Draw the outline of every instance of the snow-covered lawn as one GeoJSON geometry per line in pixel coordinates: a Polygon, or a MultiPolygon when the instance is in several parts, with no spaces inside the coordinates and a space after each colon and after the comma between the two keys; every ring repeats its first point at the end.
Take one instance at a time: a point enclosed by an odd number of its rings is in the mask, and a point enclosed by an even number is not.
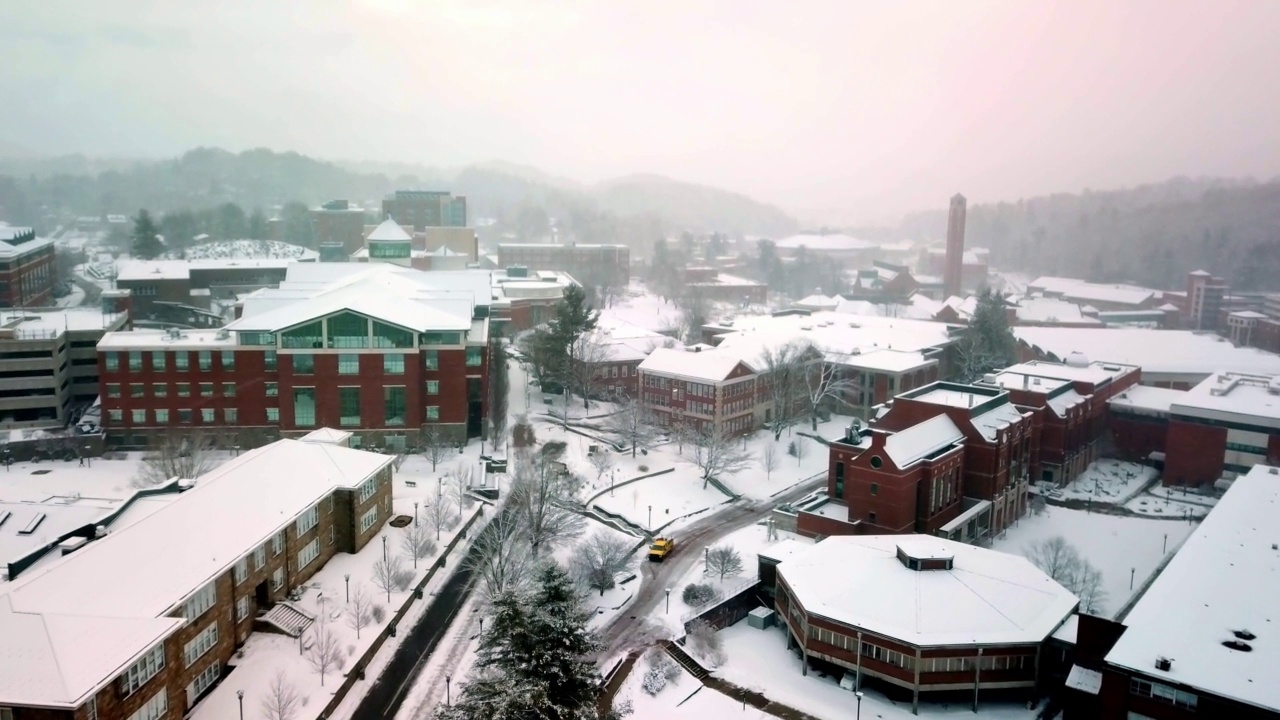
{"type": "Polygon", "coordinates": [[[1212,498],[1204,498],[1197,496],[1191,496],[1185,501],[1176,493],[1160,494],[1145,492],[1126,502],[1125,507],[1131,511],[1144,516],[1183,519],[1191,518],[1200,519],[1208,514],[1216,500],[1212,498]]]}
{"type": "Polygon", "coordinates": [[[610,512],[625,517],[632,522],[650,530],[655,530],[681,518],[719,506],[730,499],[712,486],[706,486],[696,473],[681,468],[673,472],[645,479],[617,488],[611,496],[608,492],[596,499],[592,503],[610,512]]]}
{"type": "Polygon", "coordinates": [[[705,687],[683,669],[674,681],[668,681],[665,687],[655,695],[651,695],[642,688],[643,678],[648,666],[643,656],[636,664],[616,695],[615,708],[623,701],[630,701],[634,714],[630,715],[631,720],[661,720],[686,718],[690,720],[754,720],[774,717],[749,706],[744,709],[743,704],[716,691],[705,687]]]}
{"type": "Polygon", "coordinates": [[[1166,554],[1173,552],[1196,526],[1184,521],[1137,518],[1048,506],[1041,515],[1031,514],[1020,519],[1016,525],[994,541],[993,548],[1008,553],[1025,555],[1032,545],[1056,536],[1062,536],[1102,573],[1106,597],[1101,605],[1107,614],[1115,614],[1160,564],[1166,554]]]}
{"type": "Polygon", "coordinates": [[[15,462],[6,470],[0,468],[0,486],[3,486],[2,495],[6,500],[25,501],[44,500],[54,496],[73,496],[77,494],[85,498],[124,499],[138,490],[131,483],[137,475],[142,461],[142,452],[112,454],[122,459],[92,458],[82,466],[78,461],[48,460],[37,463],[15,462]]]}
{"type": "MultiPolygon", "coordinates": [[[[763,693],[769,699],[819,717],[832,720],[853,717],[857,704],[853,692],[840,688],[839,677],[823,678],[811,670],[808,676],[802,675],[799,655],[786,649],[786,631],[778,626],[763,630],[752,628],[745,620],[720,632],[727,662],[712,671],[716,676],[743,687],[763,693]]],[[[918,717],[912,714],[910,702],[894,702],[880,693],[871,685],[864,685],[861,711],[862,717],[886,720],[907,720],[918,717]]],[[[1022,704],[985,702],[979,705],[979,717],[992,720],[1029,720],[1036,715],[1022,704]]],[[[975,717],[969,705],[961,703],[936,704],[921,700],[919,717],[975,717]]]]}
{"type": "Polygon", "coordinates": [[[829,466],[829,452],[827,446],[809,437],[801,436],[800,432],[830,440],[842,437],[850,418],[843,416],[833,416],[830,420],[818,424],[816,432],[811,432],[809,422],[802,422],[788,433],[784,432],[778,441],[774,441],[772,433],[763,429],[748,437],[745,448],[753,460],[749,466],[736,474],[722,477],[721,481],[733,491],[749,498],[763,500],[817,474],[825,474],[829,466]],[[770,474],[762,465],[768,446],[772,446],[776,465],[770,474]],[[799,459],[787,452],[794,442],[804,456],[799,459]]]}
{"type": "Polygon", "coordinates": [[[1141,464],[1110,459],[1103,459],[1094,462],[1078,477],[1064,488],[1049,493],[1050,497],[1078,500],[1091,500],[1095,502],[1110,504],[1123,504],[1141,492],[1143,487],[1155,480],[1158,474],[1155,469],[1141,464]]]}

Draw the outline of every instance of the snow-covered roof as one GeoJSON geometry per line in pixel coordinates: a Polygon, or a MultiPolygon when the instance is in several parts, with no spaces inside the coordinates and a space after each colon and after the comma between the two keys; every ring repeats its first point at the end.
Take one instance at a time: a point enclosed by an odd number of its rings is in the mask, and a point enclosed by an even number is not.
{"type": "Polygon", "coordinates": [[[0,337],[4,336],[3,330],[12,330],[14,339],[34,339],[52,337],[67,331],[88,331],[105,329],[114,325],[123,318],[121,314],[113,313],[104,313],[101,308],[89,306],[60,309],[4,309],[0,315],[0,337]]]}
{"type": "Polygon", "coordinates": [[[410,242],[412,239],[411,235],[407,232],[393,219],[387,218],[381,223],[367,236],[366,240],[373,242],[410,242]]]}
{"type": "Polygon", "coordinates": [[[178,349],[217,350],[234,348],[237,343],[235,333],[222,333],[217,330],[181,330],[176,337],[170,335],[166,330],[156,329],[139,329],[135,330],[110,332],[103,335],[96,347],[100,350],[171,350],[178,349]]]}
{"type": "Polygon", "coordinates": [[[694,352],[685,349],[657,348],[639,365],[639,370],[712,383],[725,380],[736,367],[743,362],[737,355],[716,349],[694,352]]]}
{"type": "Polygon", "coordinates": [[[799,539],[789,538],[766,546],[757,553],[760,557],[777,561],[781,561],[806,552],[814,547],[814,542],[807,539],[799,539]]]}
{"type": "Polygon", "coordinates": [[[202,237],[207,241],[208,235],[194,238],[199,243],[181,251],[181,257],[177,251],[166,253],[165,258],[186,261],[209,259],[229,260],[234,259],[295,259],[301,261],[316,261],[319,255],[316,250],[276,240],[248,239],[223,240],[200,242],[202,237]]]}
{"type": "Polygon", "coordinates": [[[1169,409],[1170,413],[1218,421],[1231,422],[1280,429],[1280,375],[1257,375],[1227,372],[1217,372],[1174,400],[1169,409]]]}
{"type": "Polygon", "coordinates": [[[6,223],[0,222],[0,258],[11,258],[23,255],[44,247],[55,244],[54,238],[38,237],[17,243],[13,241],[24,235],[32,232],[32,228],[26,227],[11,226],[6,223]]]}
{"type": "Polygon", "coordinates": [[[1066,417],[1068,410],[1077,406],[1085,401],[1085,397],[1076,392],[1073,388],[1061,393],[1050,397],[1047,403],[1050,409],[1059,417],[1066,417]]]}
{"type": "Polygon", "coordinates": [[[1102,325],[1101,321],[1085,316],[1079,304],[1062,299],[1033,296],[1018,299],[1015,310],[1018,323],[1051,323],[1085,325],[1102,325]]]}
{"type": "Polygon", "coordinates": [[[1033,377],[1088,383],[1097,386],[1108,382],[1128,373],[1138,371],[1136,366],[1098,361],[1079,366],[1072,364],[1038,360],[1032,360],[1005,368],[1001,373],[1024,374],[1033,377]]]}
{"type": "Polygon", "coordinates": [[[1280,623],[1274,622],[1276,597],[1280,592],[1280,551],[1276,551],[1275,509],[1280,503],[1280,469],[1259,465],[1234,483],[1123,620],[1127,628],[1106,657],[1106,662],[1150,677],[1273,711],[1280,710],[1280,683],[1275,682],[1276,668],[1280,666],[1280,623]],[[1229,649],[1222,642],[1239,640],[1248,644],[1252,651],[1229,649]],[[1163,657],[1173,661],[1168,671],[1156,669],[1156,659],[1163,657]]]}
{"type": "Polygon", "coordinates": [[[896,467],[903,469],[938,452],[963,441],[964,435],[946,415],[939,415],[889,436],[885,441],[885,451],[896,467]]]}
{"type": "Polygon", "coordinates": [[[1183,397],[1187,391],[1138,385],[1128,388],[1108,401],[1108,406],[1120,409],[1147,411],[1168,415],[1172,405],[1183,397]]]}
{"type": "Polygon", "coordinates": [[[834,309],[838,306],[841,300],[837,297],[829,297],[819,294],[812,294],[796,302],[795,306],[817,309],[825,309],[829,310],[834,309]]]}
{"type": "Polygon", "coordinates": [[[1068,591],[1022,557],[939,538],[919,535],[830,536],[807,552],[783,561],[778,567],[779,574],[807,612],[909,644],[928,647],[987,644],[1034,644],[1042,642],[1072,615],[1079,601],[1068,591]],[[910,544],[914,553],[924,549],[954,558],[951,570],[910,570],[897,558],[898,546],[910,544]]]}
{"type": "Polygon", "coordinates": [[[716,275],[708,279],[687,282],[683,283],[688,286],[701,287],[764,287],[765,284],[757,281],[723,273],[717,273],[716,275]]]}
{"type": "Polygon", "coordinates": [[[971,418],[971,424],[988,442],[992,442],[996,439],[998,431],[1020,421],[1023,417],[1022,413],[1012,404],[1007,402],[971,418]]]}
{"type": "Polygon", "coordinates": [[[953,326],[942,323],[909,319],[851,315],[834,312],[816,312],[809,315],[751,316],[735,318],[731,326],[722,326],[720,349],[729,349],[748,360],[759,357],[765,348],[777,347],[789,342],[811,342],[833,362],[856,364],[856,356],[886,349],[908,352],[925,352],[948,346],[953,340],[949,332],[953,326]]]}
{"type": "Polygon", "coordinates": [[[282,440],[240,455],[197,479],[194,487],[160,509],[48,566],[31,570],[0,591],[0,678],[0,704],[75,704],[96,686],[114,679],[125,665],[185,621],[162,617],[338,487],[353,489],[393,461],[391,457],[329,445],[282,440]],[[27,673],[39,674],[29,683],[9,683],[10,677],[26,677],[27,673]],[[61,635],[39,633],[40,626],[65,628],[61,635]]]}
{"type": "Polygon", "coordinates": [[[301,442],[321,443],[335,445],[346,446],[353,434],[352,432],[325,427],[314,430],[299,438],[301,442]]]}
{"type": "Polygon", "coordinates": [[[117,281],[176,280],[188,278],[192,270],[260,269],[285,269],[299,262],[294,258],[203,258],[188,260],[122,260],[117,263],[117,281]]]}
{"type": "Polygon", "coordinates": [[[936,364],[938,360],[932,360],[925,357],[923,353],[894,350],[880,350],[863,354],[853,355],[828,355],[828,359],[835,360],[851,368],[896,373],[906,372],[928,365],[936,364]]]}
{"type": "Polygon", "coordinates": [[[1241,319],[1267,319],[1268,316],[1262,313],[1248,310],[1238,311],[1230,313],[1230,316],[1241,319]]]}
{"type": "Polygon", "coordinates": [[[1093,283],[1079,279],[1048,276],[1043,276],[1027,284],[1028,290],[1038,290],[1082,303],[1097,302],[1132,305],[1136,306],[1161,297],[1160,291],[1133,285],[1121,284],[1107,284],[1093,283]]]}
{"type": "Polygon", "coordinates": [[[851,251],[864,250],[877,247],[877,243],[838,233],[820,235],[801,233],[784,238],[776,241],[775,246],[781,249],[795,249],[803,246],[812,251],[851,251]]]}
{"type": "Polygon", "coordinates": [[[1185,374],[1206,376],[1218,370],[1259,373],[1280,374],[1280,355],[1252,348],[1238,348],[1218,335],[1191,331],[1120,327],[1110,328],[1016,327],[1011,329],[1018,340],[1062,360],[1077,350],[1096,360],[1140,366],[1145,377],[1151,374],[1185,374]]]}

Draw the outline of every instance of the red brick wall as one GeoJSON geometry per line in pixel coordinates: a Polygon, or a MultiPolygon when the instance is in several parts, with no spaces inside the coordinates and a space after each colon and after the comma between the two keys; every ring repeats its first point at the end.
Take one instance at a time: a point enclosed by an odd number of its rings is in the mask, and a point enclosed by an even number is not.
{"type": "Polygon", "coordinates": [[[1204,426],[1171,419],[1169,423],[1166,444],[1166,463],[1162,482],[1167,486],[1190,485],[1200,485],[1216,481],[1222,475],[1227,433],[1226,428],[1204,426]]]}
{"type": "Polygon", "coordinates": [[[797,515],[797,534],[807,537],[847,535],[858,534],[857,526],[837,519],[802,511],[797,515]]]}
{"type": "Polygon", "coordinates": [[[1159,418],[1112,412],[1109,416],[1109,422],[1111,451],[1118,459],[1144,463],[1152,452],[1165,452],[1169,422],[1167,418],[1159,418]]]}

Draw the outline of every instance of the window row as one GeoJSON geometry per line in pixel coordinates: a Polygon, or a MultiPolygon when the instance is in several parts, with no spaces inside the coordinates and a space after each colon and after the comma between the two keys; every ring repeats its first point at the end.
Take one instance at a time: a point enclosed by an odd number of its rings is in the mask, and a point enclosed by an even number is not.
{"type": "Polygon", "coordinates": [[[210,582],[198,591],[184,603],[183,617],[189,621],[197,619],[213,606],[216,601],[216,586],[214,582],[210,582]]]}
{"type": "Polygon", "coordinates": [[[167,689],[162,688],[158,693],[146,701],[136,712],[129,716],[128,720],[159,720],[167,715],[168,710],[167,699],[167,689]]]}
{"type": "Polygon", "coordinates": [[[217,644],[218,638],[217,620],[211,623],[184,646],[184,657],[186,667],[190,667],[217,644]]]}
{"type": "MultiPolygon", "coordinates": [[[[192,383],[179,382],[177,383],[153,383],[149,384],[133,383],[128,385],[130,398],[164,398],[169,396],[171,385],[176,397],[192,397],[192,383]]],[[[211,383],[196,383],[196,389],[200,397],[236,397],[236,390],[237,384],[232,382],[225,382],[218,385],[211,383]]],[[[106,383],[107,398],[122,398],[122,385],[117,383],[106,383]]],[[[265,383],[273,387],[276,383],[265,383]]]]}
{"type": "MultiPolygon", "coordinates": [[[[174,410],[164,409],[157,409],[150,411],[152,421],[157,425],[167,425],[174,421],[180,424],[192,424],[197,416],[194,409],[183,408],[174,410]]],[[[148,411],[143,409],[129,410],[130,424],[136,426],[145,426],[148,422],[148,411]]],[[[201,424],[214,424],[218,422],[218,411],[213,408],[203,408],[198,411],[201,424]]],[[[238,410],[234,408],[224,408],[221,413],[223,424],[238,424],[238,410]]],[[[125,410],[114,408],[108,410],[108,422],[117,426],[123,423],[125,410]]],[[[274,419],[271,417],[273,408],[268,408],[268,422],[278,422],[278,414],[274,419]]]]}
{"type": "MultiPolygon", "coordinates": [[[[144,359],[146,367],[154,372],[166,372],[171,367],[176,371],[188,371],[192,366],[191,355],[195,354],[195,366],[202,372],[213,371],[214,351],[200,350],[202,351],[141,351],[103,352],[103,358],[105,369],[110,372],[118,371],[123,361],[129,372],[140,372],[144,370],[144,359]]],[[[217,351],[220,370],[233,372],[236,363],[234,351],[217,351]]]]}
{"type": "Polygon", "coordinates": [[[1134,676],[1131,680],[1131,693],[1138,696],[1152,698],[1177,706],[1195,710],[1198,705],[1198,696],[1194,693],[1188,692],[1162,683],[1149,681],[1134,676]]]}
{"type": "Polygon", "coordinates": [[[120,677],[120,692],[122,697],[127,697],[139,689],[165,667],[165,651],[162,642],[128,668],[120,677]]]}

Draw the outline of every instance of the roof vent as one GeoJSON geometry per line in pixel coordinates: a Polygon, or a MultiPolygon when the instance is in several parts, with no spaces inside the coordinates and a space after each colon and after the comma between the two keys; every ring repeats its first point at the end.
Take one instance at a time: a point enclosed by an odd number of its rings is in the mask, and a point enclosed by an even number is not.
{"type": "Polygon", "coordinates": [[[996,374],[989,373],[982,376],[982,382],[985,384],[994,385],[998,382],[996,374]]]}
{"type": "Polygon", "coordinates": [[[1256,639],[1256,635],[1246,629],[1232,631],[1236,639],[1246,641],[1251,641],[1256,639]]]}
{"type": "Polygon", "coordinates": [[[1252,652],[1252,646],[1245,642],[1238,640],[1228,640],[1221,643],[1223,646],[1233,650],[1244,652],[1252,652]]]}
{"type": "Polygon", "coordinates": [[[1171,670],[1173,660],[1165,657],[1157,657],[1155,664],[1156,669],[1162,671],[1167,672],[1171,670]]]}
{"type": "Polygon", "coordinates": [[[1074,351],[1067,356],[1065,363],[1068,367],[1081,368],[1088,367],[1089,363],[1088,357],[1078,351],[1074,351]]]}

